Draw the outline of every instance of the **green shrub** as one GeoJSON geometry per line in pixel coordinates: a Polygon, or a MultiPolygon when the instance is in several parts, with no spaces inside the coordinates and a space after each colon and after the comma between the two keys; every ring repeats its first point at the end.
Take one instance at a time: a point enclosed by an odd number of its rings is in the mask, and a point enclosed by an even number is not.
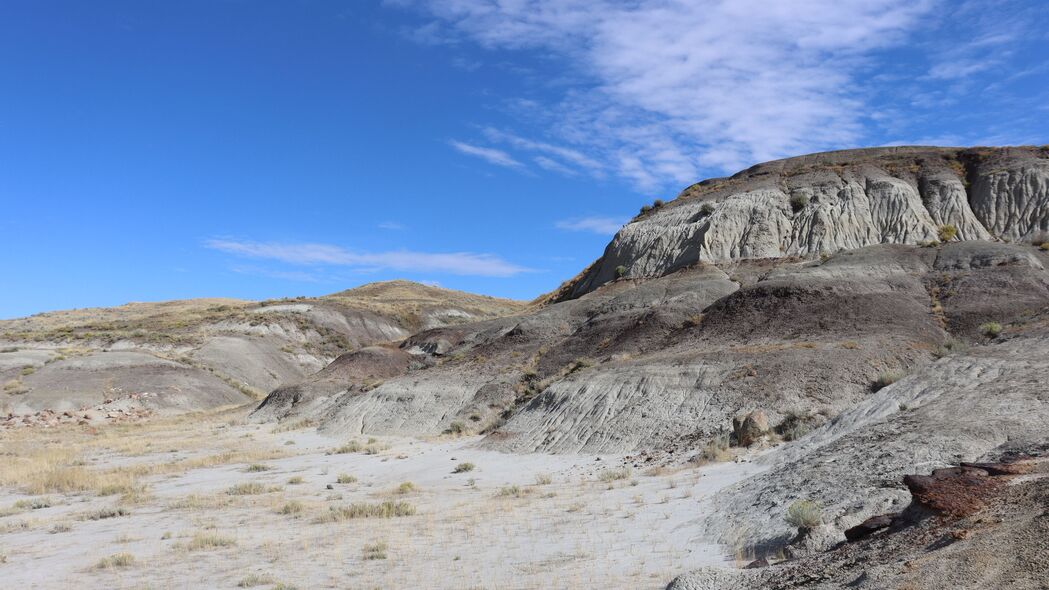
{"type": "Polygon", "coordinates": [[[615,268],[616,279],[622,278],[626,275],[627,271],[627,267],[620,265],[615,268]]]}
{"type": "Polygon", "coordinates": [[[957,236],[958,230],[954,225],[950,224],[946,224],[939,227],[938,232],[938,237],[941,242],[947,242],[953,240],[957,236]]]}
{"type": "Polygon", "coordinates": [[[997,322],[987,322],[979,326],[979,331],[984,335],[990,338],[995,338],[999,336],[1003,328],[1001,324],[997,322]]]}
{"type": "Polygon", "coordinates": [[[700,214],[705,217],[710,215],[714,212],[715,208],[713,204],[709,203],[704,203],[700,209],[700,214]]]}
{"type": "Polygon", "coordinates": [[[467,430],[466,426],[461,422],[457,421],[453,421],[445,431],[445,434],[451,434],[457,436],[465,434],[467,430]]]}
{"type": "Polygon", "coordinates": [[[788,508],[784,518],[789,525],[802,529],[812,529],[820,525],[822,521],[821,509],[818,503],[804,499],[799,499],[791,504],[788,508]]]}
{"type": "Polygon", "coordinates": [[[357,482],[357,478],[351,475],[343,473],[344,474],[339,474],[337,478],[336,483],[341,484],[349,484],[357,482]]]}
{"type": "Polygon", "coordinates": [[[800,212],[803,209],[808,205],[810,200],[808,196],[801,193],[791,195],[790,200],[790,205],[794,213],[800,212]]]}
{"type": "Polygon", "coordinates": [[[460,463],[454,468],[452,473],[461,473],[473,471],[475,469],[475,465],[470,462],[464,462],[460,463]]]}

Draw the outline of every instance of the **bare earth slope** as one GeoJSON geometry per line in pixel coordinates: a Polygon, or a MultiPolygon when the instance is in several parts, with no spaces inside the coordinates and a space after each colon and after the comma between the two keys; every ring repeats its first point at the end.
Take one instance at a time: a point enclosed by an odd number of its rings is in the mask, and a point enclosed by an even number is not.
{"type": "Polygon", "coordinates": [[[380,343],[396,342],[420,329],[490,318],[523,309],[522,303],[446,290],[404,281],[371,284],[327,296],[255,302],[225,299],[206,299],[152,303],[133,303],[118,307],[51,312],[0,323],[0,382],[5,384],[0,399],[0,410],[18,415],[49,409],[64,412],[130,396],[153,409],[197,409],[242,402],[280,385],[300,379],[324,367],[340,353],[380,343]]]}
{"type": "MultiPolygon", "coordinates": [[[[273,392],[252,415],[256,421],[310,418],[329,434],[435,435],[444,432],[483,432],[485,448],[514,452],[629,453],[633,464],[717,460],[727,453],[755,463],[756,474],[703,500],[711,511],[695,515],[704,537],[756,557],[808,559],[792,542],[797,531],[783,520],[785,511],[795,500],[808,499],[822,506],[820,552],[844,540],[844,530],[874,515],[903,508],[909,497],[901,477],[969,461],[997,460],[1008,454],[1038,455],[1049,442],[1049,405],[1044,386],[1049,350],[1049,161],[1045,148],[892,148],[820,154],[765,164],[688,188],[678,199],[644,213],[620,230],[600,259],[539,306],[515,315],[416,332],[399,346],[366,349],[345,355],[319,374],[273,392]],[[743,441],[746,423],[755,430],[754,442],[743,441]]],[[[789,584],[779,577],[772,573],[703,572],[680,579],[675,588],[800,587],[819,582],[799,574],[789,584]]],[[[857,580],[831,576],[828,588],[857,580]]],[[[1038,579],[1029,564],[1020,579],[1038,579]]],[[[881,577],[857,587],[884,587],[881,577]]]]}

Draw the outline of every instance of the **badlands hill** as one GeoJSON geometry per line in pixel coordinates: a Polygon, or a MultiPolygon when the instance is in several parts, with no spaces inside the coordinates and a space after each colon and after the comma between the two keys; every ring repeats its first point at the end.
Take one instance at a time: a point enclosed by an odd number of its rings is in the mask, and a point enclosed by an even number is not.
{"type": "MultiPolygon", "coordinates": [[[[757,464],[756,474],[709,499],[715,510],[695,517],[707,535],[751,555],[816,554],[845,540],[844,531],[873,516],[901,511],[913,501],[903,476],[966,462],[1038,457],[1049,447],[1049,271],[1049,150],[1042,148],[945,149],[908,147],[834,152],[774,162],[689,187],[676,200],[647,208],[617,233],[600,259],[545,300],[545,304],[510,316],[422,330],[395,347],[367,347],[342,355],[321,372],[270,393],[252,416],[260,421],[310,418],[331,434],[433,435],[448,431],[484,433],[483,447],[512,452],[631,453],[633,465],[719,460],[734,453],[757,464]],[[818,543],[783,521],[786,508],[801,498],[822,506],[818,543]]],[[[681,589],[815,586],[881,588],[902,584],[918,574],[872,563],[870,573],[845,553],[804,562],[823,573],[813,579],[803,567],[787,577],[773,573],[696,572],[674,582],[681,589]]],[[[919,586],[977,587],[946,559],[919,586]]],[[[1032,534],[1029,528],[995,532],[1004,544],[1032,534]]],[[[920,553],[921,535],[911,540],[900,552],[920,553]]]]}
{"type": "Polygon", "coordinates": [[[400,341],[415,331],[486,319],[522,310],[522,303],[452,291],[404,281],[371,284],[321,297],[286,299],[257,302],[231,299],[202,299],[148,303],[130,303],[116,308],[96,308],[44,313],[21,319],[0,321],[0,410],[20,416],[50,409],[60,413],[85,407],[108,406],[174,410],[198,409],[245,402],[286,383],[298,381],[326,366],[339,354],[371,345],[400,341]]]}

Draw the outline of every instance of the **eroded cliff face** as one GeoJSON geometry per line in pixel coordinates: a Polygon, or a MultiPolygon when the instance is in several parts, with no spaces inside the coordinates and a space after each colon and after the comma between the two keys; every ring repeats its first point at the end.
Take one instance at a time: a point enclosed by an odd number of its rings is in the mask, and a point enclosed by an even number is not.
{"type": "Polygon", "coordinates": [[[728,178],[708,180],[684,190],[676,200],[638,216],[619,231],[600,259],[562,292],[566,298],[578,297],[622,275],[633,278],[654,278],[697,263],[826,254],[878,244],[920,244],[938,240],[941,227],[954,226],[957,240],[990,240],[1013,241],[1039,239],[1049,233],[1049,149],[1033,148],[884,148],[816,154],[758,165],[728,178]]]}

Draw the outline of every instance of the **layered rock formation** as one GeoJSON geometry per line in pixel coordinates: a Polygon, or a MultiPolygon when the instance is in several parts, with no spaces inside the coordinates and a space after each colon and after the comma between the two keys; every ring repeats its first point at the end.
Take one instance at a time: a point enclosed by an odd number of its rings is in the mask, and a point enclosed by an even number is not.
{"type": "Polygon", "coordinates": [[[340,353],[382,343],[399,341],[418,330],[496,317],[525,308],[522,303],[446,290],[404,281],[393,281],[368,285],[322,297],[255,302],[225,299],[212,299],[130,304],[118,308],[86,309],[41,314],[23,319],[0,321],[0,408],[4,413],[31,414],[40,410],[68,411],[142,393],[151,394],[137,400],[151,409],[177,411],[245,402],[282,385],[299,381],[325,367],[340,353]]]}
{"type": "Polygon", "coordinates": [[[941,227],[952,226],[958,240],[1049,240],[1049,151],[1044,148],[906,148],[853,150],[800,157],[761,164],[727,178],[711,179],[688,188],[674,201],[638,216],[619,231],[599,260],[564,291],[562,296],[577,297],[623,275],[636,278],[657,277],[700,262],[723,262],[742,259],[826,254],[877,244],[917,244],[939,240],[941,227]]]}

